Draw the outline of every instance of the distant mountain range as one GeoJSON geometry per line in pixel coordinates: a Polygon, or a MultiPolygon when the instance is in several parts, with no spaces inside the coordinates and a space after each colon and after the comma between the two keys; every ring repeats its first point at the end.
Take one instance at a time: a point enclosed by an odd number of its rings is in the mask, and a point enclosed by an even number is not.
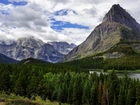
{"type": "Polygon", "coordinates": [[[118,58],[126,55],[126,53],[129,53],[133,51],[131,50],[130,52],[130,49],[134,49],[132,50],[136,52],[140,52],[140,24],[136,22],[136,20],[124,9],[118,4],[114,4],[109,11],[105,16],[103,19],[102,23],[97,26],[91,33],[83,43],[76,47],[66,56],[64,61],[70,61],[79,59],[84,58],[90,56],[94,56],[98,54],[102,55],[102,57],[111,58],[118,58]]]}
{"type": "Polygon", "coordinates": [[[77,45],[66,43],[68,42],[53,42],[45,43],[41,40],[30,37],[31,38],[21,38],[16,41],[11,41],[7,42],[3,41],[0,41],[0,53],[12,59],[18,60],[19,61],[24,59],[31,58],[41,59],[48,62],[52,62],[55,63],[59,61],[75,47],[77,45]]]}

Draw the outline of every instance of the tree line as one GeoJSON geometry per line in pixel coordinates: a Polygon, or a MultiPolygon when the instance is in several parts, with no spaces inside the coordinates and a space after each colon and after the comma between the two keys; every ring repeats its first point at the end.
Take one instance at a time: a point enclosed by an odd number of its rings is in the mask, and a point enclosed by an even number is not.
{"type": "Polygon", "coordinates": [[[1,64],[0,67],[0,92],[4,91],[8,94],[13,93],[23,96],[28,97],[33,99],[37,96],[41,96],[44,100],[47,98],[52,101],[57,101],[60,103],[68,103],[74,105],[140,105],[140,81],[137,79],[133,79],[129,78],[126,74],[123,78],[118,78],[115,72],[114,71],[110,73],[107,75],[102,75],[104,74],[97,75],[96,73],[90,74],[81,70],[78,69],[78,68],[65,65],[61,66],[60,65],[48,64],[21,64],[7,65],[1,64]]]}

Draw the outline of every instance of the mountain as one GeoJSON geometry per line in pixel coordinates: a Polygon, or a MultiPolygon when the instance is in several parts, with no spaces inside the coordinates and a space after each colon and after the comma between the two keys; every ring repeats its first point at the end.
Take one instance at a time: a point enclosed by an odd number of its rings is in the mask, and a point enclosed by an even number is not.
{"type": "MultiPolygon", "coordinates": [[[[103,19],[102,23],[100,24],[96,27],[95,28],[83,43],[76,47],[65,57],[65,61],[69,61],[78,59],[83,58],[87,56],[96,55],[96,54],[105,52],[111,49],[118,48],[118,43],[120,47],[126,46],[132,47],[138,51],[140,51],[140,43],[139,45],[140,39],[140,26],[132,16],[124,9],[118,4],[114,4],[109,11],[105,16],[103,19]],[[129,43],[129,45],[126,43],[131,42],[131,46],[129,43]]],[[[125,55],[121,52],[117,52],[118,54],[115,56],[120,56],[125,55]]],[[[110,52],[112,53],[110,54],[114,53],[116,52],[110,52]]]]}
{"type": "Polygon", "coordinates": [[[0,54],[0,63],[16,63],[17,61],[6,56],[2,54],[0,54]]]}
{"type": "Polygon", "coordinates": [[[73,44],[69,45],[65,42],[66,43],[61,42],[57,43],[55,41],[54,43],[52,41],[49,45],[49,43],[45,43],[41,40],[31,37],[27,38],[28,37],[24,38],[21,38],[16,41],[11,41],[7,42],[3,41],[0,41],[0,53],[1,53],[13,59],[20,60],[18,61],[29,58],[42,59],[42,60],[55,63],[59,61],[63,58],[65,54],[63,53],[69,52],[70,48],[72,48],[74,45],[73,44]],[[61,51],[59,50],[62,45],[62,44],[59,43],[64,43],[63,44],[63,47],[61,47],[61,51]],[[66,48],[67,46],[67,50],[66,50],[65,50],[62,48],[66,48]],[[53,44],[55,43],[56,43],[57,44],[53,44]],[[68,49],[69,47],[69,50],[68,49]]]}
{"type": "Polygon", "coordinates": [[[45,44],[41,47],[40,47],[36,53],[36,57],[35,58],[43,59],[44,60],[50,62],[54,62],[55,63],[62,59],[64,56],[64,54],[59,53],[52,45],[48,44],[45,44]]]}
{"type": "Polygon", "coordinates": [[[50,43],[53,47],[54,45],[54,48],[62,54],[66,55],[67,54],[75,47],[76,47],[76,45],[72,43],[70,44],[66,42],[49,42],[49,45],[50,43]]]}
{"type": "Polygon", "coordinates": [[[36,53],[40,47],[42,47],[44,44],[44,42],[40,40],[33,38],[22,38],[18,39],[14,47],[12,48],[12,52],[9,54],[13,54],[9,57],[14,58],[18,60],[26,59],[31,57],[35,57],[36,58],[37,57],[36,53]]]}

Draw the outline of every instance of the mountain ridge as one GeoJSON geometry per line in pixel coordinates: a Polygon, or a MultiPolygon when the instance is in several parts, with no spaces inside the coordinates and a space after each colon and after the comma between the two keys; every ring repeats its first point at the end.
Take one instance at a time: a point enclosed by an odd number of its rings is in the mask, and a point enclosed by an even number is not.
{"type": "MultiPolygon", "coordinates": [[[[59,52],[57,48],[55,48],[55,46],[48,43],[46,43],[39,39],[37,39],[33,37],[22,37],[24,38],[20,38],[16,41],[11,42],[10,44],[6,44],[6,42],[2,41],[1,40],[0,47],[0,53],[1,53],[9,57],[20,61],[21,60],[29,58],[42,59],[42,60],[55,63],[61,60],[65,55],[66,54],[64,54],[60,52],[59,52]]],[[[65,48],[66,48],[71,45],[68,44],[65,48]]],[[[58,44],[60,43],[57,43],[57,46],[59,46],[58,44]]]]}
{"type": "Polygon", "coordinates": [[[103,19],[102,23],[97,26],[91,33],[84,42],[75,48],[66,56],[64,61],[69,61],[78,59],[83,58],[87,56],[94,55],[98,53],[104,52],[108,50],[112,47],[116,45],[118,43],[123,40],[131,41],[135,42],[140,41],[140,28],[139,23],[137,23],[135,19],[125,10],[117,4],[118,5],[114,4],[109,11],[105,16],[103,19]],[[134,24],[129,24],[129,23],[133,23],[134,24]],[[127,17],[128,16],[130,17],[127,17]]]}

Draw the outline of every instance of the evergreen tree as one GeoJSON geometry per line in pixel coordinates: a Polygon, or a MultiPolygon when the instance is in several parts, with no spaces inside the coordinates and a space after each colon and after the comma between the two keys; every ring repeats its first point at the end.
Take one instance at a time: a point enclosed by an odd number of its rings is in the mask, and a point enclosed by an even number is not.
{"type": "Polygon", "coordinates": [[[90,87],[89,80],[87,79],[84,85],[82,99],[82,103],[85,104],[89,104],[90,102],[90,87]]]}
{"type": "Polygon", "coordinates": [[[15,94],[23,96],[25,95],[25,90],[23,84],[24,86],[23,81],[23,79],[22,78],[18,78],[15,84],[14,91],[15,94]]]}
{"type": "Polygon", "coordinates": [[[33,97],[38,96],[38,91],[37,90],[39,82],[39,78],[35,77],[37,76],[32,76],[29,82],[26,90],[27,92],[27,96],[29,97],[33,97]]]}
{"type": "Polygon", "coordinates": [[[125,88],[124,90],[123,86],[121,86],[120,89],[118,100],[118,105],[125,105],[126,98],[125,100],[126,97],[125,96],[125,88]]]}
{"type": "Polygon", "coordinates": [[[82,98],[81,93],[81,89],[80,91],[81,87],[79,86],[80,82],[78,77],[77,77],[73,85],[73,105],[80,105],[81,103],[81,96],[82,98]]]}
{"type": "Polygon", "coordinates": [[[136,89],[136,105],[140,105],[140,83],[138,83],[136,89]]]}
{"type": "Polygon", "coordinates": [[[91,90],[90,95],[91,93],[90,98],[91,96],[90,101],[91,105],[97,105],[98,101],[98,89],[96,88],[97,86],[96,87],[94,83],[91,88],[91,90]]]}
{"type": "Polygon", "coordinates": [[[109,100],[109,104],[112,105],[113,103],[114,97],[115,96],[113,95],[118,96],[119,92],[119,81],[117,76],[114,70],[109,74],[107,82],[108,92],[109,100]]]}
{"type": "Polygon", "coordinates": [[[117,99],[115,95],[114,94],[113,105],[117,105],[117,99]]]}
{"type": "Polygon", "coordinates": [[[0,92],[3,91],[8,91],[8,90],[10,86],[9,87],[10,83],[10,79],[9,74],[10,76],[9,71],[4,70],[0,70],[1,74],[0,72],[0,92]]]}

